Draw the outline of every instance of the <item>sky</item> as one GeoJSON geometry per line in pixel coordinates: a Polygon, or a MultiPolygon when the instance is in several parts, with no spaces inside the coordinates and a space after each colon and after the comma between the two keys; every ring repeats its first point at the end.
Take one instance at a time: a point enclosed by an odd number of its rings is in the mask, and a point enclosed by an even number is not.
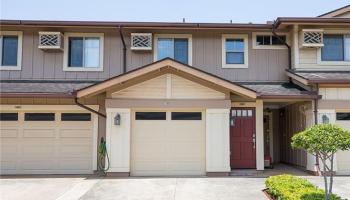
{"type": "Polygon", "coordinates": [[[239,23],[265,23],[280,17],[314,17],[324,13],[350,4],[350,0],[246,0],[178,0],[77,0],[0,0],[0,19],[7,19],[30,20],[59,20],[82,21],[119,21],[182,22],[183,17],[188,22],[207,22],[226,23],[231,21],[239,23]]]}

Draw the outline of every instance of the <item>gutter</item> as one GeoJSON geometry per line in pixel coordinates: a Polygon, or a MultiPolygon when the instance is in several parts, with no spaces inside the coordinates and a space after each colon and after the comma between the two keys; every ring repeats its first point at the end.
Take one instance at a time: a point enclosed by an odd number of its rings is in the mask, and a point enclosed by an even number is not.
{"type": "Polygon", "coordinates": [[[123,46],[123,52],[122,50],[123,54],[123,58],[122,62],[123,61],[122,65],[123,69],[122,74],[126,73],[127,69],[126,71],[126,49],[127,51],[126,45],[122,31],[122,26],[119,26],[119,31],[121,39],[123,46]]]}
{"type": "Polygon", "coordinates": [[[100,116],[104,118],[106,118],[106,115],[95,110],[87,106],[86,106],[83,104],[79,102],[78,103],[78,98],[73,99],[75,100],[75,104],[82,108],[83,108],[100,116]]]}

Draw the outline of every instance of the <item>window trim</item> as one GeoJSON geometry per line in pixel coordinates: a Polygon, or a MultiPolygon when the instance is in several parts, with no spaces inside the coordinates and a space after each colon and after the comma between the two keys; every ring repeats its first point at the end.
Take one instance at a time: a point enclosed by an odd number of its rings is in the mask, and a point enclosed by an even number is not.
{"type": "MultiPolygon", "coordinates": [[[[22,54],[23,36],[23,32],[21,31],[0,31],[0,35],[6,35],[17,36],[18,38],[17,56],[17,66],[2,66],[0,62],[0,70],[7,70],[11,71],[16,70],[18,71],[22,69],[22,54]]],[[[2,49],[0,49],[0,53],[2,54],[2,49]]]]}
{"type": "MultiPolygon", "coordinates": [[[[288,48],[284,45],[271,45],[273,44],[267,45],[256,45],[257,36],[259,35],[268,36],[272,36],[274,35],[270,32],[253,32],[252,35],[252,48],[255,49],[286,49],[288,48]]],[[[278,35],[285,36],[287,44],[289,44],[289,37],[288,33],[277,33],[278,35]]]]}
{"type": "MultiPolygon", "coordinates": [[[[350,65],[350,61],[322,61],[321,48],[318,48],[317,51],[317,64],[320,65],[334,65],[343,66],[350,65]]],[[[343,35],[350,34],[350,30],[324,30],[323,34],[338,34],[343,35]]]]}
{"type": "Polygon", "coordinates": [[[154,34],[153,47],[154,48],[153,59],[154,62],[158,61],[157,54],[158,54],[158,50],[157,47],[158,43],[157,42],[159,38],[187,38],[188,40],[188,65],[192,66],[192,34],[154,34]]]}
{"type": "Polygon", "coordinates": [[[222,37],[222,68],[248,68],[248,52],[249,54],[248,47],[248,34],[223,34],[222,37]],[[244,64],[226,64],[226,39],[243,39],[244,43],[244,64]]]}
{"type": "Polygon", "coordinates": [[[63,66],[63,71],[103,71],[103,62],[104,54],[103,56],[104,46],[104,33],[73,33],[68,32],[64,33],[64,47],[63,66]],[[69,41],[69,40],[69,37],[97,37],[100,39],[100,43],[99,62],[99,67],[94,68],[82,67],[69,67],[68,64],[69,41]]]}

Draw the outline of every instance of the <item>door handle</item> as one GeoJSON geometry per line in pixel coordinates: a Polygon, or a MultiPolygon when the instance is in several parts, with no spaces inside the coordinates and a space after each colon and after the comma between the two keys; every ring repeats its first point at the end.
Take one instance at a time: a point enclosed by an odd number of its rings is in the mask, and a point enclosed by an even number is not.
{"type": "Polygon", "coordinates": [[[253,145],[254,150],[256,147],[256,138],[254,133],[253,136],[253,140],[252,138],[253,145]]]}

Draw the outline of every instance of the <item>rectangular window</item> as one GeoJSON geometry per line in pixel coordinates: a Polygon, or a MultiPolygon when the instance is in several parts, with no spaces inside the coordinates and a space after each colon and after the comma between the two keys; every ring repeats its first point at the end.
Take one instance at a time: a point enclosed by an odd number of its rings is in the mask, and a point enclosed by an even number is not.
{"type": "Polygon", "coordinates": [[[267,45],[267,46],[276,45],[284,45],[284,44],[286,41],[286,36],[284,35],[279,36],[279,38],[275,37],[277,36],[269,35],[256,35],[256,46],[267,45]]]}
{"type": "Polygon", "coordinates": [[[336,120],[350,120],[350,113],[336,113],[336,120]]]}
{"type": "Polygon", "coordinates": [[[222,67],[225,68],[247,68],[248,66],[248,35],[246,34],[233,34],[231,35],[223,35],[222,38],[222,67]]]}
{"type": "Polygon", "coordinates": [[[166,120],[166,112],[136,112],[135,115],[135,119],[138,120],[166,120]]]}
{"type": "Polygon", "coordinates": [[[1,65],[4,66],[17,66],[18,47],[18,36],[1,36],[1,53],[2,51],[1,58],[1,65]]]}
{"type": "Polygon", "coordinates": [[[61,116],[61,121],[91,121],[91,114],[89,113],[62,113],[61,116]]]}
{"type": "Polygon", "coordinates": [[[176,60],[183,63],[188,64],[189,64],[189,43],[188,38],[158,38],[157,43],[157,60],[160,60],[168,57],[176,60]]]}
{"type": "Polygon", "coordinates": [[[25,121],[55,121],[55,113],[25,113],[25,121]]]}
{"type": "Polygon", "coordinates": [[[0,113],[0,121],[18,121],[18,113],[0,113]]]}
{"type": "Polygon", "coordinates": [[[348,34],[342,35],[344,34],[324,34],[323,39],[324,46],[322,47],[321,52],[321,60],[324,61],[350,61],[350,35],[348,34]]]}
{"type": "Polygon", "coordinates": [[[172,112],[171,115],[171,119],[174,120],[202,120],[202,113],[200,112],[172,112]]]}
{"type": "Polygon", "coordinates": [[[22,32],[12,31],[0,31],[0,70],[19,70],[21,69],[22,41],[22,32]]]}
{"type": "Polygon", "coordinates": [[[226,64],[244,64],[244,40],[242,39],[226,39],[226,64]]]}
{"type": "Polygon", "coordinates": [[[103,71],[103,33],[65,33],[64,54],[64,71],[103,71]]]}
{"type": "Polygon", "coordinates": [[[94,68],[98,68],[100,64],[100,39],[96,37],[70,37],[69,40],[68,67],[75,67],[94,68]]]}

